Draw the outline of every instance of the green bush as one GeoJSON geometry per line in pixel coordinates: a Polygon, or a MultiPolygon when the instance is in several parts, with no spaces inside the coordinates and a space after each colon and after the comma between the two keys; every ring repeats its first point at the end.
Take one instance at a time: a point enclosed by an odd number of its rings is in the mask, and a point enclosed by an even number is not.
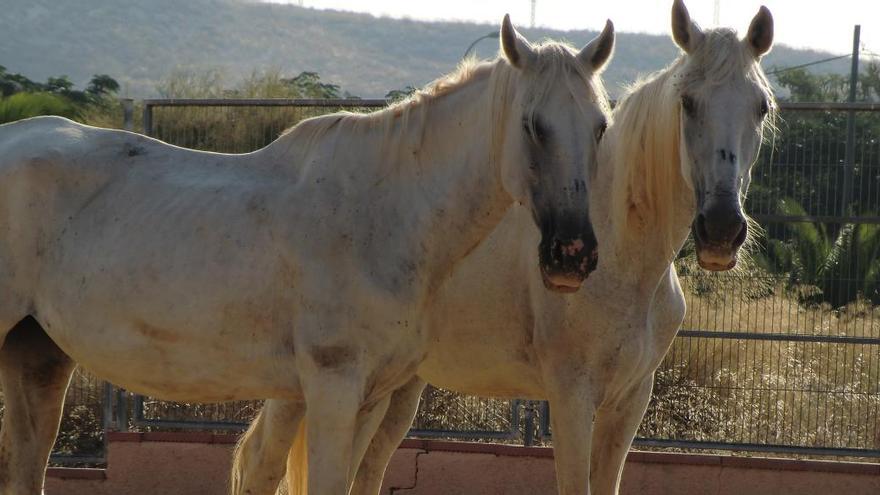
{"type": "Polygon", "coordinates": [[[63,97],[47,93],[18,93],[11,96],[0,99],[0,124],[42,115],[55,115],[75,119],[79,113],[76,107],[63,97]]]}

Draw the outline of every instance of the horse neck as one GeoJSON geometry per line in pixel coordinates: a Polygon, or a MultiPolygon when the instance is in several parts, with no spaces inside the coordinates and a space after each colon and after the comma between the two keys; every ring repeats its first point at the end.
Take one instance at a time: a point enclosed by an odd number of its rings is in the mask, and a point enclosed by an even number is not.
{"type": "MultiPolygon", "coordinates": [[[[375,283],[394,292],[405,291],[418,297],[422,290],[432,291],[452,269],[453,265],[478,244],[500,220],[511,202],[501,183],[500,169],[493,155],[493,125],[489,76],[475,73],[472,79],[439,95],[428,96],[419,101],[391,108],[378,115],[328,118],[327,122],[316,122],[321,130],[309,146],[290,146],[293,141],[276,146],[280,150],[299,149],[295,162],[309,163],[321,156],[332,156],[331,163],[311,167],[331,166],[352,188],[343,200],[356,203],[353,208],[362,212],[350,233],[358,248],[353,255],[364,258],[375,283]]],[[[287,139],[308,142],[309,133],[303,129],[287,139]]]]}
{"type": "Polygon", "coordinates": [[[596,185],[591,191],[597,219],[603,219],[595,224],[599,244],[600,260],[599,267],[617,279],[653,291],[660,279],[667,271],[687,237],[695,212],[692,190],[682,173],[680,136],[677,131],[665,132],[678,126],[677,99],[671,96],[671,76],[678,65],[673,65],[654,80],[647,83],[630,95],[615,112],[615,122],[600,152],[603,163],[599,168],[596,185]],[[625,152],[631,145],[644,150],[646,143],[665,133],[666,137],[661,146],[655,147],[659,155],[645,156],[625,152]],[[618,120],[639,120],[644,126],[617,128],[618,120]],[[659,198],[667,199],[663,204],[651,204],[659,198]],[[653,182],[659,172],[668,174],[653,182]],[[646,105],[638,109],[631,107],[636,103],[646,105]],[[636,112],[625,116],[617,113],[636,112]]]}
{"type": "Polygon", "coordinates": [[[403,165],[399,180],[404,193],[400,207],[411,211],[415,221],[415,238],[426,256],[425,272],[431,293],[452,270],[453,266],[482,241],[500,221],[512,201],[501,182],[500,164],[497,163],[494,139],[503,129],[494,128],[500,122],[493,120],[491,85],[488,74],[480,79],[467,83],[453,92],[439,97],[427,107],[422,136],[412,141],[412,147],[405,147],[402,153],[410,162],[403,165]]]}

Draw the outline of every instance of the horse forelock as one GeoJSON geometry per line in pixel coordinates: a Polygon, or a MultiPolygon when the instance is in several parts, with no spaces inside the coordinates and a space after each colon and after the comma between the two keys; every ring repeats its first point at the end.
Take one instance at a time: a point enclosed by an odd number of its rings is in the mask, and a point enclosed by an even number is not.
{"type": "Polygon", "coordinates": [[[577,59],[578,51],[568,44],[554,41],[548,41],[532,47],[536,54],[533,61],[533,65],[527,68],[533,80],[529,87],[524,105],[524,110],[527,115],[531,115],[544,104],[549,93],[554,90],[559,81],[564,81],[569,92],[574,96],[576,102],[588,102],[598,105],[605,114],[611,114],[606,90],[600,78],[577,59]]]}
{"type": "Polygon", "coordinates": [[[666,68],[632,85],[621,99],[613,112],[614,122],[601,149],[603,166],[610,167],[613,177],[611,187],[611,215],[612,235],[621,243],[632,228],[652,228],[670,252],[678,249],[673,216],[682,192],[693,195],[690,170],[685,170],[681,147],[680,96],[683,91],[706,90],[737,78],[743,78],[755,83],[766,96],[770,112],[761,129],[775,129],[776,104],[768,81],[758,62],[738,38],[735,31],[721,28],[704,31],[705,39],[691,54],[684,54],[666,68]]]}

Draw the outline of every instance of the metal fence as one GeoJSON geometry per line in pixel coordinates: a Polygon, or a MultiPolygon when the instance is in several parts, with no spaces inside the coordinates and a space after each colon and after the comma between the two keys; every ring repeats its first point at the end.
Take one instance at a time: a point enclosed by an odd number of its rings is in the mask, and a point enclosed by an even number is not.
{"type": "MultiPolygon", "coordinates": [[[[778,132],[769,137],[755,169],[747,209],[765,232],[758,239],[751,262],[739,273],[711,274],[697,269],[688,245],[677,263],[688,302],[687,319],[656,375],[654,394],[636,440],[638,446],[760,451],[880,458],[880,152],[880,106],[868,104],[783,104],[778,132]]],[[[143,132],[179,146],[223,152],[246,152],[261,148],[300,119],[339,110],[362,111],[384,106],[385,100],[150,100],[144,101],[143,132]]],[[[547,403],[474,398],[430,388],[423,397],[411,435],[531,443],[551,441],[547,403]]],[[[111,413],[118,428],[241,429],[260,407],[258,402],[200,405],[170,403],[118,392],[111,411],[109,405],[91,405],[109,422],[111,413]]],[[[67,409],[77,407],[72,386],[67,409]]]]}

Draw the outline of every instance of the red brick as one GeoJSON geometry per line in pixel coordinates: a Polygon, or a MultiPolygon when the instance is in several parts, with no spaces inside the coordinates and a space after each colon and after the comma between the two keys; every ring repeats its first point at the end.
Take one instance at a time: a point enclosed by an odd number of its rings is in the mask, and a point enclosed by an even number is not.
{"type": "Polygon", "coordinates": [[[47,477],[63,479],[81,479],[102,480],[106,479],[106,469],[84,468],[49,467],[46,473],[47,477]]]}

